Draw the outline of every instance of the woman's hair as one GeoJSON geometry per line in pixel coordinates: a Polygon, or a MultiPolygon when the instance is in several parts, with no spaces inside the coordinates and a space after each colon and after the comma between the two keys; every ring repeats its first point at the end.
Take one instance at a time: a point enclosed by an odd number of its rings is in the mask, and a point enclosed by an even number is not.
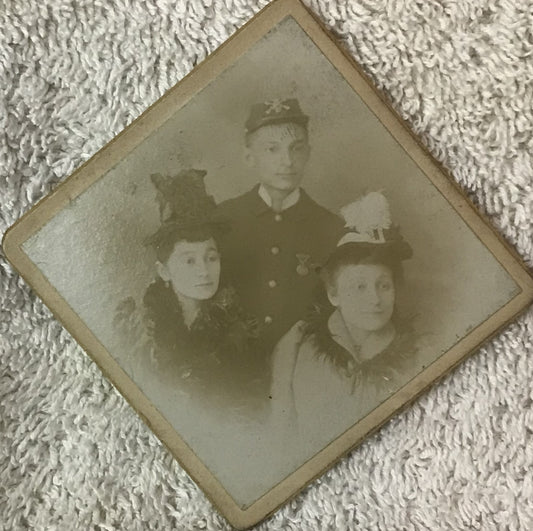
{"type": "Polygon", "coordinates": [[[349,265],[370,264],[379,264],[388,267],[391,271],[395,285],[400,284],[403,280],[403,274],[402,261],[394,246],[374,244],[354,243],[348,243],[340,246],[332,253],[325,264],[320,270],[320,274],[326,288],[327,289],[335,287],[338,272],[345,266],[349,265]]]}
{"type": "Polygon", "coordinates": [[[203,242],[212,238],[216,241],[220,233],[219,228],[214,224],[207,223],[183,226],[171,221],[162,224],[158,231],[150,238],[149,244],[154,250],[158,261],[162,263],[166,262],[172,253],[176,244],[181,241],[190,242],[203,242]]]}

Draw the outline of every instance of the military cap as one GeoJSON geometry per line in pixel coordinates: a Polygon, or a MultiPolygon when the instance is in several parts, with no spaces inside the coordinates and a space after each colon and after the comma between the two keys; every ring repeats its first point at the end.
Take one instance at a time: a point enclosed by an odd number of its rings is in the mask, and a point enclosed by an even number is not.
{"type": "Polygon", "coordinates": [[[283,100],[277,99],[255,104],[251,108],[250,114],[245,124],[246,132],[251,133],[261,127],[272,124],[289,123],[296,123],[306,127],[308,122],[309,117],[302,112],[298,100],[294,98],[283,100]]]}

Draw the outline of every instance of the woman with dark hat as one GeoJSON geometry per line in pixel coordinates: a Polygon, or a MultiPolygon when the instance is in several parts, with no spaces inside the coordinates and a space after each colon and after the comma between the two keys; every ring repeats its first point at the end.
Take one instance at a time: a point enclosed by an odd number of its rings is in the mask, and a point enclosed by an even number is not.
{"type": "Polygon", "coordinates": [[[408,381],[418,367],[413,358],[417,355],[415,339],[408,320],[402,319],[396,308],[396,292],[402,277],[402,261],[411,257],[412,251],[391,221],[388,202],[380,192],[372,192],[342,209],[346,231],[320,271],[327,295],[327,302],[315,305],[309,319],[298,324],[279,342],[274,355],[272,397],[274,419],[297,422],[300,435],[310,441],[327,443],[363,417],[408,381]]]}
{"type": "Polygon", "coordinates": [[[205,171],[187,170],[171,177],[152,174],[151,179],[157,191],[161,224],[157,231],[147,239],[146,243],[155,253],[155,279],[147,288],[139,308],[131,297],[123,302],[117,309],[115,323],[136,345],[132,353],[134,372],[144,376],[151,374],[152,385],[170,386],[196,402],[240,414],[246,414],[259,407],[266,392],[262,388],[264,370],[256,342],[257,328],[256,322],[242,311],[234,290],[224,283],[217,239],[225,229],[223,223],[211,220],[216,205],[213,198],[206,193],[204,182],[205,171]]]}

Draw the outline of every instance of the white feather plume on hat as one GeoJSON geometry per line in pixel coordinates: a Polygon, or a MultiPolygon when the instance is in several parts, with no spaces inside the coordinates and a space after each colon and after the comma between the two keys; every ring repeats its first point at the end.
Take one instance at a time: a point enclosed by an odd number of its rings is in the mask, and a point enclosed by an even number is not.
{"type": "Polygon", "coordinates": [[[345,221],[345,227],[349,230],[338,243],[339,246],[345,243],[354,242],[385,243],[385,240],[383,231],[391,228],[392,223],[389,204],[387,198],[380,192],[370,192],[359,199],[341,208],[340,212],[345,221]]]}

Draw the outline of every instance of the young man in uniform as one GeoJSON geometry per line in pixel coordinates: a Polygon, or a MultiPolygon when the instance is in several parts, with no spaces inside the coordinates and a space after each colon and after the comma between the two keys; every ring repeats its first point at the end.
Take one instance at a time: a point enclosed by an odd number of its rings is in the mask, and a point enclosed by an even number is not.
{"type": "Polygon", "coordinates": [[[263,323],[262,341],[270,352],[279,339],[299,320],[305,317],[316,294],[319,279],[314,269],[332,252],[342,228],[342,220],[312,200],[301,187],[305,167],[310,155],[308,136],[308,117],[302,111],[296,98],[266,102],[253,105],[245,127],[246,159],[258,183],[254,188],[240,196],[220,203],[217,216],[230,222],[231,228],[221,242],[223,269],[239,293],[243,306],[263,323]]]}

